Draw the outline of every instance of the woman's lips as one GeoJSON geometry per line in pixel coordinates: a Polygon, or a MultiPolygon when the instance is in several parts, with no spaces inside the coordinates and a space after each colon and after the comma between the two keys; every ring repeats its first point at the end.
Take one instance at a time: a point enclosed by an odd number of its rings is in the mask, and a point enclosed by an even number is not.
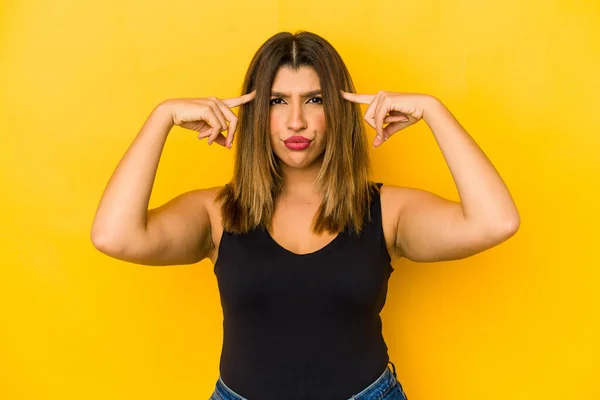
{"type": "Polygon", "coordinates": [[[292,136],[284,141],[285,146],[290,149],[293,150],[303,150],[310,146],[311,140],[302,136],[292,136]]]}

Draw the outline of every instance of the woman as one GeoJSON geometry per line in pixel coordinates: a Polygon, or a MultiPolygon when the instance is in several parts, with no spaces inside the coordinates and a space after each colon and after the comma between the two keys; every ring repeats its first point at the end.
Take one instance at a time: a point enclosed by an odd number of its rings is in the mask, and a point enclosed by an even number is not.
{"type": "Polygon", "coordinates": [[[92,229],[92,241],[100,251],[115,258],[145,265],[193,264],[209,257],[214,264],[224,315],[224,335],[219,378],[211,399],[406,399],[383,340],[380,312],[385,302],[388,280],[393,270],[391,262],[402,257],[419,262],[453,260],[471,256],[505,241],[517,231],[520,217],[508,190],[488,159],[440,100],[430,95],[381,91],[375,95],[357,95],[348,71],[337,51],[323,38],[308,32],[275,34],[262,45],[250,63],[240,98],[169,99],[160,103],[152,112],[109,180],[99,205],[92,229]],[[372,146],[378,147],[395,133],[423,119],[431,129],[455,179],[461,201],[457,203],[422,190],[370,182],[368,146],[359,103],[369,104],[364,119],[377,133],[372,146]],[[180,195],[160,207],[148,210],[149,200],[162,149],[173,125],[200,132],[198,137],[232,149],[237,123],[235,171],[230,183],[222,187],[194,190],[180,195]],[[229,108],[240,106],[238,118],[229,108]]]}

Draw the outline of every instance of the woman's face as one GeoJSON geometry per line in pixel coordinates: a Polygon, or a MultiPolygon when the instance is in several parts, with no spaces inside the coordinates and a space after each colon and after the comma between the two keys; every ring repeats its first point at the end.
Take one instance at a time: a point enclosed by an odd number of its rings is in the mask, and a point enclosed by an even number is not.
{"type": "Polygon", "coordinates": [[[313,68],[304,66],[295,71],[288,67],[281,67],[276,74],[271,91],[270,104],[270,125],[271,145],[276,156],[286,165],[293,168],[304,168],[310,166],[323,154],[325,147],[325,115],[319,77],[313,68]]]}

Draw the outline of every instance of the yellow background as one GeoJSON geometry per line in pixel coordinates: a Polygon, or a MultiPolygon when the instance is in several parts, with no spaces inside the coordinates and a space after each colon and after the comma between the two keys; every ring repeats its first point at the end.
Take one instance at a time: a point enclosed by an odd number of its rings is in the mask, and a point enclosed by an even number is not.
{"type": "MultiPolygon", "coordinates": [[[[521,214],[521,229],[509,242],[466,260],[434,264],[398,263],[390,281],[388,300],[383,312],[384,335],[399,378],[410,400],[598,399],[599,325],[598,205],[600,161],[600,3],[580,0],[551,2],[512,0],[501,2],[419,0],[254,1],[111,1],[105,2],[4,0],[0,5],[1,153],[0,399],[208,399],[217,379],[222,336],[222,317],[215,275],[209,260],[191,266],[147,267],[113,260],[94,249],[88,234],[105,183],[152,108],[161,100],[172,97],[238,96],[249,59],[264,41],[277,31],[311,30],[323,36],[336,47],[348,65],[359,92],[372,93],[382,90],[430,93],[440,98],[486,152],[511,190],[521,214]]],[[[372,152],[374,179],[390,184],[416,186],[456,200],[456,189],[440,151],[425,122],[418,123],[372,152]]],[[[198,141],[193,133],[175,127],[166,144],[149,206],[158,206],[183,191],[226,183],[232,174],[232,152],[198,141]]]]}

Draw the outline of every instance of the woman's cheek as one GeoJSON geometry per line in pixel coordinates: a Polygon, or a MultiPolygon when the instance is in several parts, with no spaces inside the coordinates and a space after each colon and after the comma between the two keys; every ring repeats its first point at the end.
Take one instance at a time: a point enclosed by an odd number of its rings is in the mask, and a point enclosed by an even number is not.
{"type": "Polygon", "coordinates": [[[315,124],[318,130],[323,131],[325,128],[325,117],[324,113],[321,113],[317,115],[315,119],[315,124]]]}
{"type": "Polygon", "coordinates": [[[281,121],[281,117],[276,115],[272,113],[269,120],[271,133],[275,133],[280,131],[281,121]]]}

